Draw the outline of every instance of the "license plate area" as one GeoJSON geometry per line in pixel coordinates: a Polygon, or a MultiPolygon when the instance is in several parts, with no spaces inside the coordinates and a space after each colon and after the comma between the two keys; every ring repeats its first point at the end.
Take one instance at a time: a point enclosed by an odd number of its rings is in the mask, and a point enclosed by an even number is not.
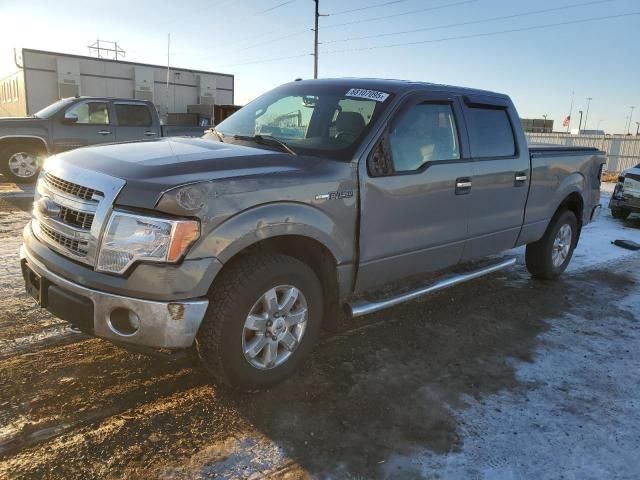
{"type": "Polygon", "coordinates": [[[25,286],[27,293],[35,299],[41,307],[47,307],[47,286],[48,288],[47,280],[36,273],[27,265],[23,263],[23,275],[25,282],[25,286]]]}

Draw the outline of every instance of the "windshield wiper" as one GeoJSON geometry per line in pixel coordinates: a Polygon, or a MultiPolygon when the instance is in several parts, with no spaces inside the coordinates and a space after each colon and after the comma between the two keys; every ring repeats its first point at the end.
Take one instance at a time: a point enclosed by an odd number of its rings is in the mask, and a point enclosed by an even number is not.
{"type": "Polygon", "coordinates": [[[253,141],[258,144],[265,145],[277,146],[283,151],[287,152],[291,155],[297,155],[297,153],[293,150],[284,142],[274,137],[270,136],[264,136],[259,134],[252,136],[238,135],[234,135],[233,138],[237,140],[244,140],[253,141]]]}
{"type": "Polygon", "coordinates": [[[215,127],[211,129],[212,133],[214,133],[218,138],[220,142],[225,143],[224,140],[224,135],[220,132],[215,128],[215,127]]]}

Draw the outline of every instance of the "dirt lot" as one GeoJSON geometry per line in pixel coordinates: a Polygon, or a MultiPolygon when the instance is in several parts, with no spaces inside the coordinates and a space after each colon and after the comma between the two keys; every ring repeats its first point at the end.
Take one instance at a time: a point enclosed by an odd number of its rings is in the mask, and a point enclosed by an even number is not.
{"type": "Polygon", "coordinates": [[[619,223],[608,216],[586,230],[570,272],[560,282],[532,282],[521,262],[514,268],[346,325],[337,335],[325,337],[301,372],[279,387],[259,395],[241,395],[220,389],[185,361],[168,363],[127,352],[108,343],[71,332],[62,322],[38,310],[23,290],[18,261],[21,229],[28,220],[28,200],[0,200],[0,478],[293,478],[638,478],[640,474],[640,328],[640,256],[609,244],[615,237],[640,241],[640,218],[619,223]]]}

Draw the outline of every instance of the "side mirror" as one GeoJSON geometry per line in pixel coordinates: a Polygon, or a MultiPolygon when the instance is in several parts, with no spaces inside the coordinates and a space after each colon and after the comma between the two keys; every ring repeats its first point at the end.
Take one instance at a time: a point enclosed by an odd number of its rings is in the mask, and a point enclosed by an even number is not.
{"type": "Polygon", "coordinates": [[[65,114],[63,120],[64,123],[71,124],[78,122],[78,115],[72,112],[65,112],[65,114]]]}
{"type": "Polygon", "coordinates": [[[382,136],[367,159],[367,168],[369,173],[372,177],[376,177],[392,175],[394,171],[389,140],[389,131],[386,129],[382,136]]]}

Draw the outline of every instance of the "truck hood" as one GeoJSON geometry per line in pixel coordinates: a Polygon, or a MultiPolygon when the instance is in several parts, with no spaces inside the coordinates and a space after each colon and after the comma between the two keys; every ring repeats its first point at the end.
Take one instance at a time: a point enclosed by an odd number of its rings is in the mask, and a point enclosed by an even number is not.
{"type": "Polygon", "coordinates": [[[280,174],[309,168],[320,160],[313,157],[294,156],[284,153],[263,149],[218,142],[206,139],[173,137],[154,140],[123,143],[81,148],[57,155],[62,163],[102,173],[125,180],[126,184],[119,196],[118,203],[125,205],[149,208],[156,204],[163,192],[180,185],[198,182],[280,174]]]}

